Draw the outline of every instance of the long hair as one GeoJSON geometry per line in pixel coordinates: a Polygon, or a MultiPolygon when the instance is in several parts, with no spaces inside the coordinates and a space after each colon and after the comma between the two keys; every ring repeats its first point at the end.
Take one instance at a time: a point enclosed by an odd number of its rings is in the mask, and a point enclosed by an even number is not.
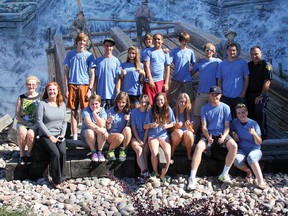
{"type": "Polygon", "coordinates": [[[150,101],[150,99],[148,95],[147,94],[143,94],[139,97],[139,101],[140,103],[142,99],[146,99],[148,106],[147,105],[147,110],[144,111],[146,111],[151,108],[150,101]]]}
{"type": "Polygon", "coordinates": [[[93,100],[96,100],[101,103],[101,97],[98,95],[94,93],[90,96],[89,101],[89,102],[93,100]]]}
{"type": "Polygon", "coordinates": [[[44,100],[48,99],[48,95],[47,91],[48,87],[53,86],[51,85],[55,85],[57,88],[58,92],[57,96],[56,101],[58,107],[62,105],[63,101],[63,97],[61,91],[61,89],[58,83],[56,82],[50,82],[46,85],[45,90],[45,91],[42,97],[42,100],[44,100]]]}
{"type": "Polygon", "coordinates": [[[75,40],[75,45],[77,45],[78,41],[85,40],[86,42],[86,47],[88,44],[88,37],[84,32],[80,32],[80,34],[79,32],[75,40]]]}
{"type": "Polygon", "coordinates": [[[170,123],[170,112],[168,103],[167,98],[164,93],[160,92],[154,98],[152,108],[152,114],[154,121],[159,123],[160,124],[165,124],[170,123]],[[157,105],[157,98],[162,95],[164,98],[164,104],[162,108],[160,109],[157,105]]]}
{"type": "Polygon", "coordinates": [[[130,62],[129,53],[130,49],[131,50],[135,51],[136,55],[135,56],[134,65],[136,69],[136,71],[139,71],[140,69],[140,63],[141,65],[140,58],[140,53],[138,47],[134,46],[132,46],[128,48],[127,61],[128,62],[130,62]]]}
{"type": "Polygon", "coordinates": [[[179,120],[179,115],[180,113],[178,104],[181,99],[186,99],[186,107],[184,111],[184,122],[188,120],[190,121],[190,115],[192,107],[191,101],[189,95],[186,93],[182,93],[178,96],[176,104],[176,117],[175,115],[176,120],[179,120]]]}
{"type": "Polygon", "coordinates": [[[119,110],[117,103],[123,99],[126,100],[126,104],[124,108],[123,107],[123,112],[124,114],[128,114],[130,110],[130,100],[128,95],[129,94],[125,92],[121,92],[115,97],[114,104],[114,111],[116,112],[120,111],[119,110]]]}

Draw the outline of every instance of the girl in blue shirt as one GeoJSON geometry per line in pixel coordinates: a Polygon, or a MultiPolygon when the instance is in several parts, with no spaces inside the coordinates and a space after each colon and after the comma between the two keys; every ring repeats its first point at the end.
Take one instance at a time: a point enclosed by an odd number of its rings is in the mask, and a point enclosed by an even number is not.
{"type": "Polygon", "coordinates": [[[107,116],[106,112],[104,108],[100,107],[101,103],[101,98],[100,96],[96,94],[92,94],[92,95],[89,99],[89,103],[87,107],[83,110],[82,115],[82,124],[81,135],[82,139],[84,139],[90,148],[92,154],[91,155],[91,160],[95,162],[101,162],[105,161],[105,158],[102,152],[103,148],[108,137],[108,135],[107,131],[105,127],[107,116]],[[96,143],[97,141],[97,146],[98,152],[96,152],[95,142],[96,143]]]}
{"type": "Polygon", "coordinates": [[[110,160],[116,160],[114,150],[123,143],[123,145],[120,149],[119,154],[119,161],[125,161],[126,159],[126,149],[128,146],[130,142],[132,134],[131,132],[131,128],[127,125],[130,120],[130,102],[128,94],[125,92],[120,92],[116,97],[114,102],[114,106],[109,109],[107,113],[108,114],[108,118],[106,122],[106,127],[109,132],[110,133],[108,137],[107,142],[109,145],[109,149],[107,152],[107,159],[110,160]]]}
{"type": "Polygon", "coordinates": [[[171,148],[170,141],[167,130],[168,129],[173,127],[175,122],[175,118],[172,109],[169,107],[167,99],[164,93],[160,92],[155,96],[152,108],[148,112],[145,121],[144,129],[149,129],[148,138],[148,142],[151,153],[151,161],[153,169],[152,178],[156,178],[158,171],[158,158],[157,156],[159,152],[159,145],[161,146],[164,152],[166,161],[166,166],[162,170],[160,178],[165,186],[169,185],[166,175],[170,164],[171,156],[171,148]]]}
{"type": "MultiPolygon", "coordinates": [[[[193,127],[194,123],[194,117],[192,111],[192,106],[189,95],[186,93],[181,93],[178,97],[176,104],[176,107],[174,111],[175,119],[176,119],[176,123],[173,128],[174,129],[171,135],[171,151],[172,159],[176,148],[181,143],[186,147],[188,160],[192,160],[191,150],[194,143],[194,134],[193,136],[194,131],[193,127]]],[[[172,164],[174,161],[171,160],[172,164]]]]}
{"type": "Polygon", "coordinates": [[[144,126],[144,122],[149,108],[150,108],[150,101],[148,95],[144,94],[139,97],[140,106],[132,111],[131,114],[131,120],[132,134],[131,145],[135,152],[136,152],[137,162],[138,165],[141,171],[140,178],[140,180],[139,178],[141,184],[145,183],[150,177],[149,170],[148,172],[147,165],[147,159],[149,151],[149,149],[147,141],[148,136],[148,132],[147,128],[146,131],[143,126],[144,126]]]}
{"type": "Polygon", "coordinates": [[[265,189],[266,185],[264,181],[263,176],[259,162],[262,156],[261,147],[262,141],[260,128],[257,122],[253,120],[248,118],[248,112],[247,108],[245,104],[238,104],[236,107],[237,118],[233,120],[231,126],[232,136],[234,140],[238,143],[238,151],[234,162],[235,166],[246,173],[246,178],[245,178],[248,183],[252,183],[253,181],[252,177],[253,175],[251,171],[245,163],[246,159],[257,179],[257,186],[261,189],[265,189]]]}
{"type": "Polygon", "coordinates": [[[143,82],[145,77],[145,73],[143,69],[143,65],[140,61],[140,56],[139,49],[135,46],[131,46],[128,50],[127,61],[123,63],[122,64],[122,68],[120,77],[122,81],[121,90],[128,93],[130,100],[131,109],[134,109],[139,103],[139,98],[142,92],[141,85],[143,82]]]}

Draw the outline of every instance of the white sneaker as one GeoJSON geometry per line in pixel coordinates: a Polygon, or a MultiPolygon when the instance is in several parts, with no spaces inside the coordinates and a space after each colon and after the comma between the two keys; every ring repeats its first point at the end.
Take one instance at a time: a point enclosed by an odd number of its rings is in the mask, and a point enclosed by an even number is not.
{"type": "Polygon", "coordinates": [[[231,183],[231,180],[229,175],[228,174],[224,174],[222,173],[218,178],[218,180],[224,183],[231,183]]]}
{"type": "Polygon", "coordinates": [[[189,177],[188,179],[187,190],[189,191],[197,189],[196,188],[197,181],[196,178],[189,177]]]}

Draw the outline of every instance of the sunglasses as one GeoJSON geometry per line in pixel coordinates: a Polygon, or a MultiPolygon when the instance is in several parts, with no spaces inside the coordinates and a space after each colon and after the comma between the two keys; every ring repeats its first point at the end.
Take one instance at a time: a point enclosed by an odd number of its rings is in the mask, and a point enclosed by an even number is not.
{"type": "Polygon", "coordinates": [[[210,49],[205,49],[205,52],[209,52],[209,51],[214,53],[214,50],[210,49]]]}

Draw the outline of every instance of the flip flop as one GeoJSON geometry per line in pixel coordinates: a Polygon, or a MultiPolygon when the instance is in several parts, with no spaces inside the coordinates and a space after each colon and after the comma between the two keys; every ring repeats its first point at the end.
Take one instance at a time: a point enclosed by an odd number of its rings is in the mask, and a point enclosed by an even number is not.
{"type": "Polygon", "coordinates": [[[263,190],[267,188],[267,186],[264,182],[263,184],[257,184],[257,186],[258,188],[263,190]]]}

